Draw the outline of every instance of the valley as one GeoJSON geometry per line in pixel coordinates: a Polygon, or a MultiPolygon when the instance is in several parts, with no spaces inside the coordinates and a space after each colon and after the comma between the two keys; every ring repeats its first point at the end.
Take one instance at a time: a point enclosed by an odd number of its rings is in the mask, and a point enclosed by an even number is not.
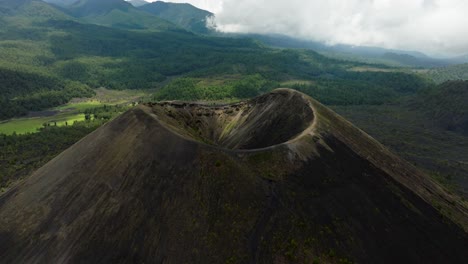
{"type": "Polygon", "coordinates": [[[14,133],[18,135],[37,132],[41,128],[48,126],[58,126],[58,127],[71,125],[75,122],[81,122],[86,120],[86,110],[107,106],[124,105],[131,105],[136,103],[144,97],[149,96],[150,92],[149,91],[127,90],[118,91],[114,90],[110,90],[103,88],[99,88],[95,90],[96,94],[92,97],[88,98],[74,98],[67,104],[41,111],[29,112],[26,118],[24,117],[0,121],[0,134],[10,135],[14,133]]]}
{"type": "Polygon", "coordinates": [[[468,214],[468,81],[466,57],[433,58],[419,52],[363,46],[333,45],[275,34],[225,33],[208,26],[206,21],[217,15],[189,4],[115,0],[0,0],[0,263],[58,263],[130,263],[154,261],[180,263],[195,259],[200,263],[389,263],[413,262],[458,263],[466,257],[468,214]]]}

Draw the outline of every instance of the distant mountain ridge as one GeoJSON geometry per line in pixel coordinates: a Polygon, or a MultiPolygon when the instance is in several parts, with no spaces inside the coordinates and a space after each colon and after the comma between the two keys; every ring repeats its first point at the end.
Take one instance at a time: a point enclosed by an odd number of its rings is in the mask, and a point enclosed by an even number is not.
{"type": "MultiPolygon", "coordinates": [[[[288,36],[275,34],[247,34],[247,36],[257,39],[269,46],[283,48],[306,49],[311,49],[323,53],[328,56],[349,60],[356,60],[366,62],[381,64],[388,64],[393,66],[416,67],[425,67],[432,68],[464,63],[468,63],[468,56],[461,56],[453,58],[433,58],[421,52],[395,49],[389,49],[378,47],[360,46],[348,45],[344,44],[328,45],[318,41],[309,40],[296,38],[288,36]]],[[[223,34],[226,35],[237,35],[241,36],[246,34],[223,34]]]]}
{"type": "Polygon", "coordinates": [[[0,0],[0,8],[5,9],[14,9],[19,7],[23,5],[38,0],[0,0]]]}
{"type": "Polygon", "coordinates": [[[80,19],[84,22],[124,29],[160,31],[158,30],[174,29],[179,27],[192,32],[202,34],[212,34],[220,36],[228,36],[251,37],[259,40],[270,46],[284,48],[290,48],[311,49],[332,57],[348,60],[356,60],[367,63],[387,64],[393,66],[435,68],[464,63],[468,63],[468,55],[442,59],[428,56],[420,52],[372,47],[339,44],[330,46],[317,41],[306,40],[282,35],[268,34],[226,34],[218,32],[207,26],[207,19],[215,14],[186,3],[172,3],[160,1],[149,3],[143,0],[38,0],[0,0],[0,14],[11,14],[13,10],[28,3],[46,2],[60,8],[67,14],[80,19]]]}
{"type": "Polygon", "coordinates": [[[442,67],[447,65],[451,63],[449,61],[431,58],[427,56],[421,56],[417,57],[409,54],[404,54],[392,52],[387,52],[381,56],[383,57],[381,58],[385,59],[406,65],[411,65],[417,67],[442,67]]]}
{"type": "Polygon", "coordinates": [[[45,2],[59,6],[69,6],[79,1],[80,0],[42,0],[45,2]]]}
{"type": "Polygon", "coordinates": [[[206,34],[210,32],[206,25],[206,19],[214,15],[214,14],[205,10],[200,9],[190,4],[186,3],[170,3],[161,1],[157,1],[139,7],[139,9],[171,22],[193,32],[206,34]]]}
{"type": "Polygon", "coordinates": [[[114,10],[128,11],[134,7],[130,4],[122,0],[78,0],[72,5],[67,9],[75,16],[81,17],[99,14],[102,14],[110,12],[114,10]]]}
{"type": "Polygon", "coordinates": [[[142,6],[143,5],[148,4],[148,2],[143,0],[125,0],[129,3],[136,7],[142,6]]]}
{"type": "Polygon", "coordinates": [[[15,25],[23,27],[26,25],[32,25],[36,23],[51,20],[73,20],[73,18],[65,13],[57,6],[45,2],[40,0],[0,0],[0,14],[10,17],[8,25],[5,25],[8,29],[9,25],[15,25]]]}
{"type": "Polygon", "coordinates": [[[86,22],[101,25],[125,29],[159,31],[178,28],[175,25],[165,20],[139,10],[129,3],[123,0],[80,0],[69,6],[64,7],[63,11],[86,22]]]}

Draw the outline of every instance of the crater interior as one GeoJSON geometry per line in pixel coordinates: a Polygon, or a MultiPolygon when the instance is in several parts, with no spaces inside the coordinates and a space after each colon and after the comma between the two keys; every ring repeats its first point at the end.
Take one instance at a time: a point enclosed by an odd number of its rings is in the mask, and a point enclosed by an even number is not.
{"type": "Polygon", "coordinates": [[[309,102],[299,93],[284,89],[280,89],[268,94],[263,95],[250,100],[228,105],[208,105],[185,102],[163,102],[151,105],[153,113],[169,128],[179,134],[197,141],[230,149],[243,150],[265,148],[286,142],[296,137],[311,125],[314,118],[314,114],[309,102]]]}

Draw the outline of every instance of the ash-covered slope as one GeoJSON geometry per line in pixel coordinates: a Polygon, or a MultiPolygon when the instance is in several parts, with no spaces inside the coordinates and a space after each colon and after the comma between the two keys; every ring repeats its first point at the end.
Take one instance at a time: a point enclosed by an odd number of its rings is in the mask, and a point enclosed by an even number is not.
{"type": "Polygon", "coordinates": [[[89,135],[39,170],[26,181],[0,197],[0,261],[7,263],[310,263],[314,261],[344,263],[351,261],[362,263],[464,263],[468,257],[468,238],[463,228],[467,227],[467,208],[458,198],[447,193],[438,185],[417,170],[389,152],[370,137],[309,97],[291,90],[280,89],[249,101],[232,105],[210,107],[191,103],[169,102],[135,108],[89,135]]]}

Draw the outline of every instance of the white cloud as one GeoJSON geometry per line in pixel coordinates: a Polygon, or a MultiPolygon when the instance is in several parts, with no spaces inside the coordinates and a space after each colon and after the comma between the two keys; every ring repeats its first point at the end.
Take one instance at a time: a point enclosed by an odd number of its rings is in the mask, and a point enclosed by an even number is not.
{"type": "Polygon", "coordinates": [[[190,2],[196,6],[210,10],[216,14],[215,21],[219,30],[227,32],[266,33],[277,33],[334,44],[341,43],[355,45],[380,46],[381,47],[423,51],[432,54],[456,55],[468,53],[468,1],[464,0],[185,0],[172,2],[190,2]]]}

